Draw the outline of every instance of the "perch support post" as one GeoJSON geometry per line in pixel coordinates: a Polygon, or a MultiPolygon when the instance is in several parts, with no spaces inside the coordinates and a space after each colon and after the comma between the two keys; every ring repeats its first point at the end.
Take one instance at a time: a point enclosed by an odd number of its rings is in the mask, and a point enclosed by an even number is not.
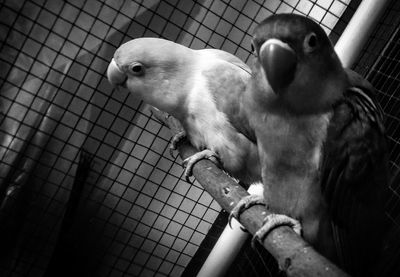
{"type": "Polygon", "coordinates": [[[363,0],[360,4],[344,31],[335,45],[335,49],[344,67],[351,68],[356,60],[372,31],[390,0],[363,0]]]}

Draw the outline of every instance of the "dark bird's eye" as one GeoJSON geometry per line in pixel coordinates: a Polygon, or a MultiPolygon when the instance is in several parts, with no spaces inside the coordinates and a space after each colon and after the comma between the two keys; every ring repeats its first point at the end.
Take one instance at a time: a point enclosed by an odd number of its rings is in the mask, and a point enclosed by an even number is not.
{"type": "Polygon", "coordinates": [[[133,64],[130,68],[130,69],[133,74],[138,76],[143,74],[144,73],[144,69],[143,65],[139,63],[137,63],[133,64]]]}
{"type": "Polygon", "coordinates": [[[308,52],[314,51],[318,44],[318,42],[317,37],[315,33],[310,33],[305,37],[304,44],[304,49],[308,52]]]}

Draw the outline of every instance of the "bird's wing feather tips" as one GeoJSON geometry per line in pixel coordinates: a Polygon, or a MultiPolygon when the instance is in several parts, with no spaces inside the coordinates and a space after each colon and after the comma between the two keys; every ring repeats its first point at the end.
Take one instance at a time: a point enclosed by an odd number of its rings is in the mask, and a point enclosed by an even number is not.
{"type": "Polygon", "coordinates": [[[384,200],[387,188],[387,165],[388,161],[386,139],[383,131],[380,112],[378,103],[373,103],[366,93],[357,89],[348,89],[345,100],[336,106],[334,115],[328,131],[328,137],[325,146],[325,153],[322,168],[322,189],[332,217],[336,244],[342,256],[341,260],[352,272],[366,264],[374,264],[372,252],[379,256],[381,244],[381,236],[385,231],[384,200]]]}

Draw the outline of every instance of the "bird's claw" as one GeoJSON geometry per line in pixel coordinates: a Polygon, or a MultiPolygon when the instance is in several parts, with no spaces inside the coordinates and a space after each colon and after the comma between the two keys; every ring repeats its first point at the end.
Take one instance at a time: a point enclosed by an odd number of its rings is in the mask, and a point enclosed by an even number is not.
{"type": "Polygon", "coordinates": [[[252,194],[241,199],[235,207],[234,207],[229,215],[228,219],[228,223],[231,228],[232,228],[231,222],[233,217],[239,219],[240,214],[245,210],[254,205],[265,205],[264,199],[262,195],[252,194]]]}
{"type": "Polygon", "coordinates": [[[251,244],[254,249],[256,241],[262,242],[265,238],[273,229],[278,227],[281,226],[288,226],[292,228],[297,234],[301,236],[302,229],[301,224],[299,221],[286,215],[280,214],[269,214],[269,215],[265,217],[263,221],[263,225],[255,234],[252,239],[251,244]]]}
{"type": "Polygon", "coordinates": [[[174,150],[176,150],[176,147],[175,147],[171,145],[170,145],[169,149],[169,153],[172,158],[175,159],[176,157],[174,155],[174,150]]]}
{"type": "Polygon", "coordinates": [[[187,182],[191,183],[189,177],[192,176],[193,172],[193,166],[199,161],[203,159],[208,159],[215,163],[219,166],[219,158],[217,154],[213,151],[208,149],[206,149],[193,155],[189,157],[183,161],[183,166],[185,167],[184,176],[187,182]]]}
{"type": "Polygon", "coordinates": [[[178,144],[182,142],[187,136],[186,132],[183,130],[176,134],[172,137],[171,142],[169,148],[169,153],[171,157],[176,158],[173,153],[173,151],[177,149],[178,144]]]}

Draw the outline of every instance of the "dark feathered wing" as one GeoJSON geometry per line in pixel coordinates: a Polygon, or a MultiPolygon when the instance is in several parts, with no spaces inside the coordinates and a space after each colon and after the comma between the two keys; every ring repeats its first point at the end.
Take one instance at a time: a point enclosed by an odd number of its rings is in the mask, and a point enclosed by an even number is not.
{"type": "Polygon", "coordinates": [[[329,127],[327,140],[324,146],[324,158],[322,168],[322,189],[332,220],[332,227],[335,243],[339,257],[345,268],[355,276],[370,276],[370,267],[378,257],[385,229],[384,198],[387,191],[387,178],[388,154],[382,119],[383,115],[379,106],[374,100],[374,95],[373,87],[355,73],[349,71],[348,75],[351,87],[345,92],[345,98],[334,107],[334,114],[329,127]]]}

